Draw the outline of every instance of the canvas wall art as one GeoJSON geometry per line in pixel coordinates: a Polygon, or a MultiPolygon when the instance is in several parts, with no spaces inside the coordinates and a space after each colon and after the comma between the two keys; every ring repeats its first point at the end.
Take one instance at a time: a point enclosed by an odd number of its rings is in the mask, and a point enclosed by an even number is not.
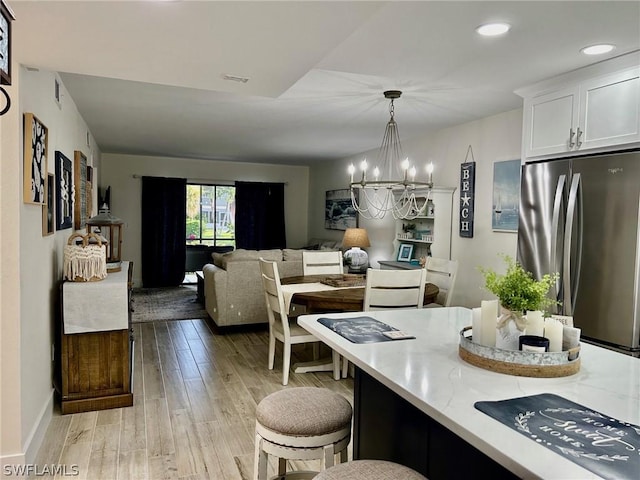
{"type": "Polygon", "coordinates": [[[492,218],[492,229],[495,231],[517,232],[518,228],[521,161],[517,159],[508,161],[494,162],[493,193],[492,218]]]}
{"type": "Polygon", "coordinates": [[[67,229],[72,227],[73,203],[73,181],[71,160],[66,157],[62,152],[56,150],[55,155],[56,171],[55,169],[56,191],[56,229],[59,230],[67,229]]]}
{"type": "Polygon", "coordinates": [[[349,189],[333,190],[326,191],[325,212],[325,229],[344,230],[348,228],[358,228],[358,216],[357,212],[353,207],[351,197],[351,193],[349,189]]]}
{"type": "Polygon", "coordinates": [[[46,183],[47,179],[48,129],[37,117],[31,113],[24,113],[24,156],[23,160],[24,164],[23,201],[27,203],[44,205],[46,202],[46,183]]]}

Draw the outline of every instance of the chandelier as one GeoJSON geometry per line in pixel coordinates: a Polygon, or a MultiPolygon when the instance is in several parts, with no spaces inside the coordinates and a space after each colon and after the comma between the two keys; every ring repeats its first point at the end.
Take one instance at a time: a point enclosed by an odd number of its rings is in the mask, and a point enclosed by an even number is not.
{"type": "Polygon", "coordinates": [[[352,163],[349,167],[351,199],[354,209],[363,217],[369,219],[381,219],[390,211],[395,219],[413,219],[419,216],[424,216],[433,186],[433,164],[429,163],[426,167],[428,182],[416,181],[417,170],[403,154],[397,124],[394,118],[394,100],[400,98],[402,92],[398,90],[389,90],[384,92],[385,98],[390,99],[390,118],[385,128],[383,139],[378,155],[377,162],[372,172],[373,180],[368,175],[369,164],[365,158],[360,164],[361,178],[358,182],[353,180],[356,169],[352,163]]]}

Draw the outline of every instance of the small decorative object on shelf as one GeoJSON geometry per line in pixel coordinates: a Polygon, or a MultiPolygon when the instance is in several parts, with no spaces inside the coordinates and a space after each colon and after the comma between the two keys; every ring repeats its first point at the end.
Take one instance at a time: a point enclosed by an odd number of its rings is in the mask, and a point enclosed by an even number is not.
{"type": "MultiPolygon", "coordinates": [[[[518,337],[523,334],[527,327],[527,318],[523,313],[527,311],[540,311],[557,302],[547,297],[548,292],[558,278],[558,274],[546,274],[539,281],[534,279],[532,274],[524,270],[522,266],[507,255],[501,255],[507,265],[507,270],[505,274],[498,274],[494,270],[480,267],[480,271],[485,279],[485,288],[497,296],[501,307],[501,314],[498,320],[497,327],[496,346],[508,350],[518,350],[518,337]]],[[[533,327],[537,330],[539,326],[538,314],[534,314],[535,319],[533,327]]]]}
{"type": "Polygon", "coordinates": [[[112,215],[106,200],[102,205],[97,216],[90,218],[86,224],[87,232],[99,234],[107,244],[107,271],[110,273],[121,271],[121,266],[122,230],[124,223],[122,220],[112,215]]]}
{"type": "Polygon", "coordinates": [[[102,280],[107,277],[106,258],[106,249],[97,235],[91,233],[87,235],[76,233],[69,237],[64,250],[64,263],[63,267],[65,279],[76,282],[97,281],[102,280]],[[73,241],[77,238],[81,239],[79,245],[73,241]],[[89,243],[91,239],[95,243],[89,243]]]}

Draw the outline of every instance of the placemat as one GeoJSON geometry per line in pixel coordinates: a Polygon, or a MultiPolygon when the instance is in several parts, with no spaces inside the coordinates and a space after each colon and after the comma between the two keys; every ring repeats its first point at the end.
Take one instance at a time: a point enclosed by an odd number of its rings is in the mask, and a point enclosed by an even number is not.
{"type": "Polygon", "coordinates": [[[474,403],[475,408],[517,431],[567,459],[604,478],[613,480],[628,479],[638,480],[640,476],[640,427],[608,416],[554,394],[542,394],[499,401],[483,401],[474,403]]]}
{"type": "Polygon", "coordinates": [[[399,330],[370,317],[364,316],[360,317],[354,317],[342,319],[323,318],[319,318],[318,322],[340,335],[351,342],[360,344],[410,339],[415,338],[413,335],[404,334],[395,338],[390,338],[381,333],[390,331],[399,332],[399,330]]]}
{"type": "Polygon", "coordinates": [[[320,281],[322,283],[330,286],[339,287],[362,287],[366,286],[366,277],[363,275],[346,274],[342,276],[337,278],[326,278],[320,281]]]}

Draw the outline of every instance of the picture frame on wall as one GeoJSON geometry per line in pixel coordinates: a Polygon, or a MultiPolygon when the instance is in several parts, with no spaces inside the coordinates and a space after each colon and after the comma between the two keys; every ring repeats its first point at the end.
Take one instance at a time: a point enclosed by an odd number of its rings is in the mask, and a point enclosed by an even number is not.
{"type": "Polygon", "coordinates": [[[400,244],[398,252],[397,261],[402,262],[410,262],[413,254],[414,244],[408,244],[402,243],[404,244],[400,244]]]}
{"type": "Polygon", "coordinates": [[[348,189],[342,189],[340,190],[330,190],[326,191],[325,209],[325,228],[333,230],[345,230],[348,228],[358,228],[358,214],[352,204],[351,191],[348,189]]]}
{"type": "Polygon", "coordinates": [[[519,207],[521,164],[520,159],[506,161],[494,162],[492,216],[492,231],[514,232],[518,232],[519,214],[519,207]]]}
{"type": "Polygon", "coordinates": [[[47,236],[53,234],[55,231],[55,217],[54,213],[55,197],[55,178],[53,174],[49,173],[47,174],[46,195],[46,204],[42,206],[42,236],[47,236]]]}
{"type": "Polygon", "coordinates": [[[24,178],[23,187],[23,199],[24,203],[45,205],[46,201],[46,186],[48,170],[47,160],[48,150],[48,129],[33,113],[24,113],[24,143],[23,174],[24,178]]]}
{"type": "Polygon", "coordinates": [[[56,230],[62,230],[67,229],[72,227],[73,206],[73,186],[72,165],[71,160],[66,157],[62,152],[56,150],[55,155],[56,215],[56,230]]]}
{"type": "Polygon", "coordinates": [[[74,153],[74,210],[73,216],[74,222],[74,229],[77,230],[83,229],[88,219],[87,214],[87,157],[80,151],[76,150],[74,153]]]}

